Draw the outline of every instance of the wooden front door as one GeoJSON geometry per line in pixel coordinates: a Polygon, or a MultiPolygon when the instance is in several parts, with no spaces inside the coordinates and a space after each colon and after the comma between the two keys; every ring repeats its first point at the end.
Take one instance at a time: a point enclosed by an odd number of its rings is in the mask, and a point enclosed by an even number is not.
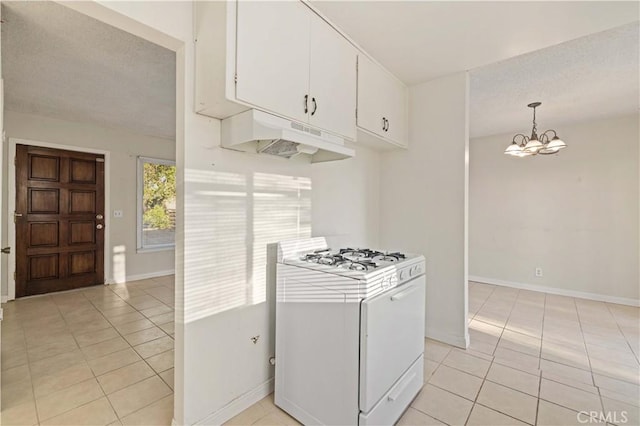
{"type": "Polygon", "coordinates": [[[20,297],[88,286],[104,283],[104,156],[100,155],[22,145],[17,145],[16,160],[16,296],[20,297]]]}

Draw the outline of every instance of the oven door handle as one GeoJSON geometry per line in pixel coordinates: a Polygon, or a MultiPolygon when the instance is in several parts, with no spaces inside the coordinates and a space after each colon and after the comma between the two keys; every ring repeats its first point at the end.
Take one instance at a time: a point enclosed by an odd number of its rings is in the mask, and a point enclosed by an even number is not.
{"type": "Polygon", "coordinates": [[[403,299],[408,295],[412,293],[418,289],[418,287],[415,287],[408,289],[399,293],[395,294],[391,296],[391,301],[399,301],[403,299]]]}
{"type": "Polygon", "coordinates": [[[413,380],[416,376],[416,375],[415,371],[411,376],[407,378],[401,386],[388,396],[388,401],[392,402],[396,401],[406,388],[413,380]]]}

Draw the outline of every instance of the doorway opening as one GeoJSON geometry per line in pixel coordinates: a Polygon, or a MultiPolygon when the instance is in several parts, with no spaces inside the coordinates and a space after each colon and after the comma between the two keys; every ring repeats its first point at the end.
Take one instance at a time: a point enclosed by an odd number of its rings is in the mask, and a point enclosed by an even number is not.
{"type": "Polygon", "coordinates": [[[32,375],[17,374],[15,383],[4,385],[2,391],[15,396],[2,406],[2,421],[8,424],[55,422],[67,425],[78,421],[80,414],[96,417],[82,422],[143,422],[160,412],[168,425],[173,414],[174,352],[174,246],[143,252],[136,246],[136,221],[137,161],[141,156],[175,162],[177,133],[176,64],[182,44],[173,39],[175,49],[167,49],[167,36],[157,45],[122,29],[132,22],[108,11],[105,7],[88,1],[79,6],[48,2],[2,2],[2,52],[5,95],[4,120],[8,143],[3,146],[5,170],[14,167],[8,174],[26,187],[26,211],[22,218],[38,226],[23,233],[13,227],[13,214],[25,201],[3,191],[4,207],[10,197],[17,206],[4,209],[3,228],[17,231],[19,243],[25,237],[30,245],[17,255],[27,257],[27,267],[9,261],[25,271],[22,275],[16,270],[16,279],[26,277],[26,291],[13,285],[13,271],[7,274],[8,258],[4,257],[2,296],[19,299],[3,305],[2,370],[26,368],[32,375]],[[96,187],[102,163],[104,167],[103,208],[96,187]],[[12,150],[28,159],[14,165],[12,150]],[[27,179],[15,179],[15,169],[27,172],[27,179]],[[103,257],[96,232],[103,231],[103,257]],[[51,284],[30,291],[36,281],[51,284]],[[47,404],[47,400],[64,400],[65,404],[47,404]],[[67,287],[53,283],[58,277],[67,287]],[[103,258],[103,273],[97,258],[103,258]],[[38,292],[47,294],[21,298],[38,292]],[[80,282],[79,275],[90,280],[80,282]]]}

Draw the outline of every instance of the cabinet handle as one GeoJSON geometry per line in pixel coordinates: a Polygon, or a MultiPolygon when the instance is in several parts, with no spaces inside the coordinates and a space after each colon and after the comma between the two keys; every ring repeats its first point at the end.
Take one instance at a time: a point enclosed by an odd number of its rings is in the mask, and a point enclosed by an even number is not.
{"type": "Polygon", "coordinates": [[[304,98],[304,113],[307,114],[308,112],[308,95],[305,95],[304,98]]]}
{"type": "Polygon", "coordinates": [[[385,131],[389,132],[388,131],[390,126],[390,124],[389,120],[386,120],[386,127],[385,131]]]}
{"type": "Polygon", "coordinates": [[[384,116],[382,119],[382,130],[385,131],[386,127],[386,119],[384,116]]]}
{"type": "Polygon", "coordinates": [[[311,113],[312,116],[316,113],[317,109],[317,103],[315,97],[313,97],[312,100],[313,105],[313,109],[311,113]]]}

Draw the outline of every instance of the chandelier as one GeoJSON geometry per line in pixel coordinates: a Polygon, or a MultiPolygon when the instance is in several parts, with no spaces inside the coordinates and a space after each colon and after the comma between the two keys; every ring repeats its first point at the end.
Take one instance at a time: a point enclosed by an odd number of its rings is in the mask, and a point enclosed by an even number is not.
{"type": "Polygon", "coordinates": [[[530,138],[522,134],[516,134],[513,138],[512,143],[505,149],[504,154],[519,157],[523,157],[540,154],[545,155],[554,154],[567,147],[566,143],[558,137],[555,130],[551,129],[547,130],[538,137],[536,122],[536,108],[541,105],[541,102],[534,102],[526,105],[533,109],[533,126],[530,138]]]}

